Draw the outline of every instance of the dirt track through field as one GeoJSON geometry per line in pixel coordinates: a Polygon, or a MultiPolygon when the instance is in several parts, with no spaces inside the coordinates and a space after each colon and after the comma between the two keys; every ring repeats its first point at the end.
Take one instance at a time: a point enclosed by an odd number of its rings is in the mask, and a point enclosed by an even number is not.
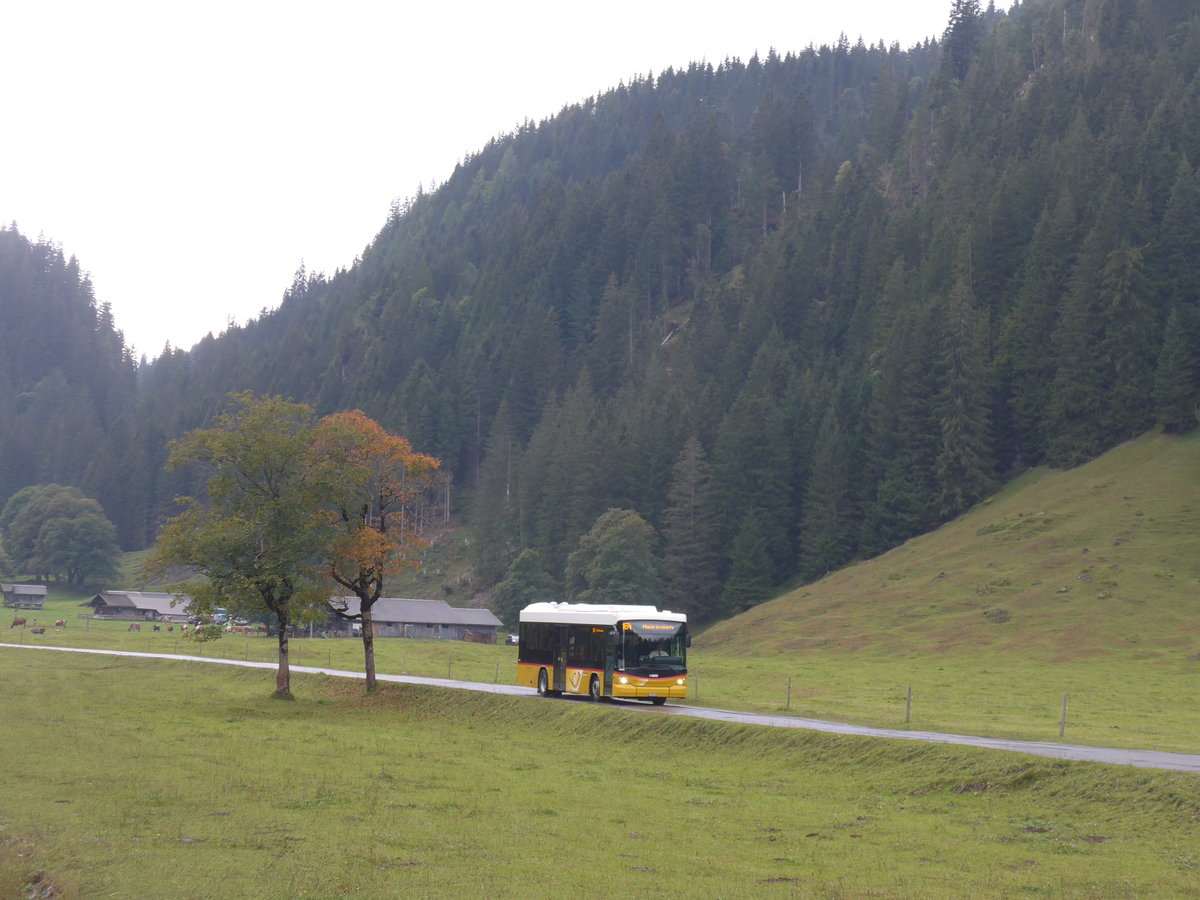
{"type": "MultiPolygon", "coordinates": [[[[681,705],[653,706],[635,702],[611,701],[605,707],[630,713],[683,716],[762,727],[795,728],[838,734],[967,746],[1071,760],[1200,773],[1200,754],[1185,754],[1146,750],[1094,747],[1061,743],[1014,740],[920,731],[887,729],[787,716],[776,716],[681,705]]],[[[20,645],[0,643],[0,649],[42,650],[196,662],[275,670],[277,663],[218,659],[196,656],[78,648],[20,645]]],[[[534,689],[508,684],[494,684],[412,676],[377,674],[377,680],[536,698],[534,689]]],[[[291,665],[292,672],[361,679],[364,673],[329,668],[291,665]]],[[[578,702],[591,702],[581,697],[578,702]]]]}

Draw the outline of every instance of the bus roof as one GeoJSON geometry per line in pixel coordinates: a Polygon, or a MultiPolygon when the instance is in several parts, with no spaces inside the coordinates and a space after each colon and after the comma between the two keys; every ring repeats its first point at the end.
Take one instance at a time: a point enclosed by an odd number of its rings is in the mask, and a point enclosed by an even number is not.
{"type": "Polygon", "coordinates": [[[519,613],[520,622],[615,625],[618,621],[635,620],[657,620],[679,622],[686,622],[686,614],[658,610],[654,606],[638,605],[577,604],[557,602],[537,602],[527,606],[519,613]]]}

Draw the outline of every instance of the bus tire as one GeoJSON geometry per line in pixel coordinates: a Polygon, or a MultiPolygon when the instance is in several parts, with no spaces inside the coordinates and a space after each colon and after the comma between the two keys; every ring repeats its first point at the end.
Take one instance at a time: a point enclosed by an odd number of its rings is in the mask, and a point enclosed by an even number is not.
{"type": "Polygon", "coordinates": [[[666,697],[654,697],[650,698],[653,705],[658,706],[664,705],[666,701],[666,697]]]}
{"type": "Polygon", "coordinates": [[[539,672],[537,684],[537,693],[544,697],[550,696],[550,692],[548,688],[548,677],[545,669],[540,669],[539,672]]]}
{"type": "Polygon", "coordinates": [[[591,678],[589,688],[589,698],[594,702],[599,702],[602,698],[602,694],[600,682],[598,677],[594,675],[591,678]]]}

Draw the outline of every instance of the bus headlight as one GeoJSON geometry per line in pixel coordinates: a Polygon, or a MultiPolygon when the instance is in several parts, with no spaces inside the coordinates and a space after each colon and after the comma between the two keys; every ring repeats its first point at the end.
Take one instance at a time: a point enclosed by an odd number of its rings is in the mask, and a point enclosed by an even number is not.
{"type": "Polygon", "coordinates": [[[677,685],[682,685],[686,682],[683,678],[679,678],[678,680],[677,678],[677,685]]]}
{"type": "Polygon", "coordinates": [[[628,684],[628,678],[625,676],[619,676],[617,680],[619,684],[624,685],[628,684]]]}

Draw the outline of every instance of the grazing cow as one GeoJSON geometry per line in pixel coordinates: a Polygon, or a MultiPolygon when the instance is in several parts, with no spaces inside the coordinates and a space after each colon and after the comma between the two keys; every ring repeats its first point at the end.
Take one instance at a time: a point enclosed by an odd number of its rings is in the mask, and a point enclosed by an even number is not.
{"type": "Polygon", "coordinates": [[[160,632],[161,628],[159,624],[155,623],[152,628],[153,632],[160,632]]]}
{"type": "Polygon", "coordinates": [[[23,617],[17,617],[19,618],[14,618],[9,628],[14,628],[19,626],[23,627],[27,624],[27,619],[23,617]]]}
{"type": "Polygon", "coordinates": [[[30,630],[32,634],[41,635],[45,634],[45,629],[44,625],[39,627],[32,627],[30,630]]]}
{"type": "Polygon", "coordinates": [[[54,626],[57,629],[66,628],[67,624],[66,620],[59,619],[55,621],[54,626]]]}
{"type": "Polygon", "coordinates": [[[170,633],[174,631],[174,625],[172,624],[168,624],[167,629],[168,632],[170,633]]]}
{"type": "Polygon", "coordinates": [[[140,632],[140,623],[135,622],[129,624],[128,631],[131,632],[140,632]]]}

